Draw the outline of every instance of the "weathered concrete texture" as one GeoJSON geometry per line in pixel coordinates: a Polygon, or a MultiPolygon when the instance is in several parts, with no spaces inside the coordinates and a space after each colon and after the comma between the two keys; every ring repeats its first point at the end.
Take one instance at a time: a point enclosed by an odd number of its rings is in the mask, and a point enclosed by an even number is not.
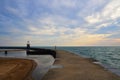
{"type": "Polygon", "coordinates": [[[23,59],[13,58],[15,59],[11,58],[0,58],[0,80],[32,80],[31,74],[33,70],[36,66],[36,64],[33,60],[23,59]]]}
{"type": "Polygon", "coordinates": [[[94,64],[92,59],[83,58],[74,54],[68,53],[70,52],[62,51],[57,51],[57,58],[54,64],[55,65],[59,65],[58,68],[56,67],[50,69],[48,73],[44,76],[42,80],[120,80],[120,77],[114,74],[107,70],[106,70],[102,67],[100,65],[94,64]]]}

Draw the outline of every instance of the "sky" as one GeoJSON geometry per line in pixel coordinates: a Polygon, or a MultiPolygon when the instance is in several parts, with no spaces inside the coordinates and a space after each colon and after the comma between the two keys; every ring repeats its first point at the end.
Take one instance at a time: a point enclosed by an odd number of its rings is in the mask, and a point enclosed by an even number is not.
{"type": "Polygon", "coordinates": [[[0,0],[0,46],[25,46],[27,41],[30,41],[31,45],[36,46],[55,46],[53,45],[60,46],[120,46],[120,0],[0,0]]]}

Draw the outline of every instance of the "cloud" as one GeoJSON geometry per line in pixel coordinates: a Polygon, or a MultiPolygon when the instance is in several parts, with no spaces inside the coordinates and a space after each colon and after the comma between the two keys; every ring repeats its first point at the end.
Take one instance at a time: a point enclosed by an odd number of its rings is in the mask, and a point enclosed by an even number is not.
{"type": "MultiPolygon", "coordinates": [[[[113,38],[116,39],[118,38],[113,36],[115,36],[114,33],[115,35],[117,31],[119,35],[120,26],[119,28],[119,26],[120,22],[119,24],[120,15],[119,11],[120,13],[119,9],[120,11],[120,5],[119,0],[110,0],[109,2],[108,0],[106,4],[105,2],[105,5],[99,10],[94,12],[93,10],[93,13],[88,14],[84,19],[87,23],[88,25],[89,23],[88,27],[92,27],[92,30],[90,32],[93,34],[112,34],[108,37],[115,37],[113,38]]],[[[106,37],[107,40],[109,38],[107,37],[106,37]]],[[[101,44],[103,44],[102,42],[101,44]]]]}
{"type": "Polygon", "coordinates": [[[43,30],[43,28],[36,28],[33,26],[29,26],[29,28],[31,32],[31,34],[38,35],[54,35],[56,31],[57,30],[53,27],[45,26],[43,30]]]}
{"type": "Polygon", "coordinates": [[[92,24],[95,23],[103,22],[113,20],[117,20],[115,19],[120,18],[120,5],[119,0],[114,0],[110,1],[101,11],[96,12],[91,15],[86,17],[85,19],[87,22],[92,24]]]}
{"type": "Polygon", "coordinates": [[[103,6],[107,6],[105,5],[111,0],[96,0],[98,1],[94,0],[88,0],[90,1],[86,0],[83,4],[85,6],[81,7],[84,9],[81,9],[78,13],[79,18],[80,17],[84,17],[83,18],[90,15],[100,11],[105,7],[103,6]],[[86,7],[86,5],[87,5],[87,6],[86,7]]]}
{"type": "Polygon", "coordinates": [[[68,36],[69,35],[59,36],[61,37],[57,39],[62,40],[61,43],[62,41],[62,43],[58,45],[64,45],[64,46],[66,45],[71,46],[69,45],[76,46],[83,46],[92,45],[96,45],[97,43],[101,43],[103,39],[106,39],[104,38],[110,35],[98,34],[93,34],[95,35],[91,34],[86,34],[88,33],[85,34],[80,32],[76,32],[76,33],[72,35],[72,34],[68,36]],[[84,35],[83,36],[83,34],[84,34],[84,35]],[[74,36],[75,35],[77,36],[74,36]],[[64,42],[65,43],[63,43],[63,42],[64,42]]]}
{"type": "Polygon", "coordinates": [[[4,43],[7,45],[24,45],[28,39],[32,42],[32,45],[78,45],[76,46],[85,45],[107,45],[111,44],[111,45],[115,44],[116,46],[119,41],[119,36],[118,38],[120,27],[120,21],[119,23],[120,17],[120,7],[119,0],[88,0],[59,0],[51,0],[53,1],[47,0],[29,0],[31,1],[25,0],[27,1],[19,0],[11,0],[13,1],[8,1],[4,2],[6,4],[2,6],[0,6],[0,13],[0,40],[1,38],[0,44],[4,43]],[[6,41],[7,43],[4,42],[6,41]]]}
{"type": "Polygon", "coordinates": [[[61,7],[74,8],[76,7],[77,0],[72,1],[74,0],[65,0],[67,1],[62,0],[58,1],[60,0],[53,0],[52,3],[52,7],[56,8],[54,7],[60,8],[61,7]]]}

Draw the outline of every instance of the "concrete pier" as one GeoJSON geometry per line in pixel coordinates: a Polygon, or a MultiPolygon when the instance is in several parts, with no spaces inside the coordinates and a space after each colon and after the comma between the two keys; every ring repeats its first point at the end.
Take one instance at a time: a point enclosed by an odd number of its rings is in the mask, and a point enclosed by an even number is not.
{"type": "Polygon", "coordinates": [[[120,76],[118,76],[115,74],[114,74],[100,66],[100,65],[93,63],[95,61],[92,59],[84,58],[74,54],[64,51],[56,51],[56,57],[57,57],[55,62],[51,69],[49,71],[43,78],[42,80],[120,80],[120,76]]]}

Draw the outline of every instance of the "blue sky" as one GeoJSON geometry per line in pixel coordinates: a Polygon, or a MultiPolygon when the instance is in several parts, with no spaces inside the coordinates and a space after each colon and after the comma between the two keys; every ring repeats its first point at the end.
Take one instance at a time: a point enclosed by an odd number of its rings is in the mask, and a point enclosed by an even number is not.
{"type": "Polygon", "coordinates": [[[120,0],[0,0],[0,46],[24,46],[28,40],[30,41],[33,46],[55,46],[53,45],[62,46],[119,46],[120,44],[120,0]]]}

